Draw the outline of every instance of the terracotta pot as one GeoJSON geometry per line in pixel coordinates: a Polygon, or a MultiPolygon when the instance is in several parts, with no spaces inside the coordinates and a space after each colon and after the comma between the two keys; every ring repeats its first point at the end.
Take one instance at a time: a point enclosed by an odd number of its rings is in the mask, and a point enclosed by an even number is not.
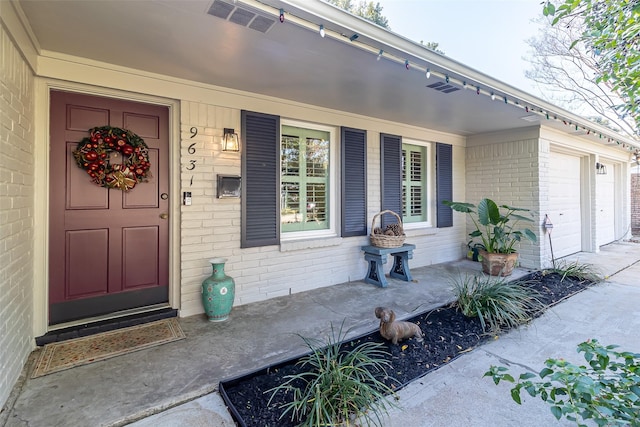
{"type": "Polygon", "coordinates": [[[484,273],[493,276],[508,276],[512,274],[514,268],[518,258],[518,254],[516,253],[505,254],[499,253],[489,253],[483,250],[478,251],[482,257],[482,268],[484,273]]]}

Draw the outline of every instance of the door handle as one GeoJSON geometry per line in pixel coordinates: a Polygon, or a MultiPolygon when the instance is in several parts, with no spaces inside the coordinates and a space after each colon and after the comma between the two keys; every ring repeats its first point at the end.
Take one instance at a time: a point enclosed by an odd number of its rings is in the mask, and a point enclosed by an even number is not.
{"type": "Polygon", "coordinates": [[[168,219],[168,214],[166,213],[162,213],[158,216],[162,219],[168,219]]]}

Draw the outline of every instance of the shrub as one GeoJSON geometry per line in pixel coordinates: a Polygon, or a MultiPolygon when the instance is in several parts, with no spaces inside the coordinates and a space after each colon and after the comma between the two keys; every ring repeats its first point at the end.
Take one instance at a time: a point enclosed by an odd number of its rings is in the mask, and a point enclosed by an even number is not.
{"type": "Polygon", "coordinates": [[[382,343],[365,342],[349,350],[341,349],[341,343],[349,331],[343,333],[344,321],[337,333],[332,324],[330,333],[325,342],[300,336],[312,352],[308,355],[302,358],[298,363],[307,368],[304,372],[294,375],[289,375],[284,383],[268,391],[272,393],[269,404],[278,392],[292,393],[292,400],[280,407],[284,410],[281,418],[290,413],[292,420],[303,426],[320,426],[351,425],[352,421],[367,413],[366,424],[382,425],[382,416],[387,413],[389,407],[396,406],[385,398],[385,395],[393,394],[393,390],[383,382],[376,378],[375,373],[381,373],[386,376],[385,368],[392,367],[386,356],[390,355],[384,349],[382,343]]]}
{"type": "Polygon", "coordinates": [[[636,353],[614,351],[615,345],[603,346],[595,339],[578,344],[578,352],[583,353],[588,366],[572,364],[562,359],[548,359],[545,363],[546,367],[537,374],[541,380],[532,381],[537,376],[531,372],[521,374],[516,382],[505,367],[493,366],[483,375],[491,377],[496,385],[502,380],[516,384],[511,390],[511,397],[516,403],[521,404],[521,389],[533,397],[538,396],[551,406],[551,411],[556,418],[560,420],[563,416],[583,427],[585,420],[593,420],[597,426],[617,426],[621,425],[640,426],[640,354],[636,353]]]}
{"type": "Polygon", "coordinates": [[[561,275],[561,281],[568,277],[572,277],[580,280],[594,283],[598,283],[602,281],[601,275],[596,271],[592,265],[588,264],[580,264],[576,261],[570,263],[565,261],[560,261],[560,263],[551,269],[545,270],[545,272],[556,273],[561,275]]]}
{"type": "Polygon", "coordinates": [[[478,317],[485,332],[495,333],[527,323],[531,320],[532,314],[542,309],[542,303],[538,300],[538,293],[522,282],[514,281],[508,281],[502,278],[493,278],[486,276],[465,275],[453,280],[454,292],[457,300],[453,304],[467,317],[478,317]]]}
{"type": "Polygon", "coordinates": [[[470,203],[463,202],[443,201],[444,205],[451,207],[455,211],[465,213],[471,218],[475,228],[469,235],[473,239],[479,237],[485,250],[490,253],[500,253],[507,254],[516,252],[516,244],[525,239],[535,243],[538,239],[534,232],[527,228],[519,229],[519,222],[535,222],[531,217],[520,215],[520,213],[529,212],[529,209],[514,207],[506,205],[499,205],[489,198],[484,198],[479,202],[477,207],[470,203]]]}

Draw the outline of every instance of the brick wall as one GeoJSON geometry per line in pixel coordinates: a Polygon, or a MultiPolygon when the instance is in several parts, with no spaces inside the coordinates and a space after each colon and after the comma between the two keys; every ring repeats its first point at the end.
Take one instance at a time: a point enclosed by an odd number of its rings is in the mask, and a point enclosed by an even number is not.
{"type": "MultiPolygon", "coordinates": [[[[222,153],[220,144],[224,127],[232,127],[240,131],[240,110],[186,101],[181,101],[181,191],[191,191],[193,204],[181,207],[181,317],[202,313],[201,282],[212,273],[209,259],[215,256],[227,258],[225,272],[236,280],[236,306],[364,278],[367,266],[359,246],[370,243],[368,236],[344,238],[339,237],[283,242],[278,245],[241,249],[240,244],[241,216],[241,200],[233,198],[221,199],[216,198],[216,174],[241,175],[241,153],[222,153]],[[193,136],[192,127],[198,128],[197,135],[193,136]]],[[[417,245],[411,265],[415,267],[459,259],[463,254],[461,242],[464,238],[462,226],[443,229],[430,228],[407,231],[408,241],[417,245]]],[[[380,208],[380,151],[379,132],[367,130],[368,192],[368,225],[380,208]]],[[[464,184],[464,149],[454,147],[454,170],[456,187],[453,191],[460,191],[464,184]]],[[[339,125],[356,127],[360,124],[341,117],[339,125]]],[[[315,113],[316,121],[322,122],[326,119],[315,113]]],[[[279,114],[275,106],[266,113],[279,114]]],[[[331,117],[327,116],[326,123],[331,124],[331,117]]]]}
{"type": "MultiPolygon", "coordinates": [[[[539,145],[537,139],[527,139],[475,146],[467,148],[466,160],[467,174],[466,201],[476,204],[483,198],[487,197],[493,200],[499,205],[505,204],[512,206],[531,209],[534,213],[538,211],[540,194],[540,189],[538,184],[539,174],[539,145]]],[[[520,245],[518,250],[520,254],[519,263],[525,267],[538,267],[540,247],[524,240],[520,245]]],[[[527,226],[535,233],[538,233],[538,224],[532,223],[527,226]]]]}
{"type": "Polygon", "coordinates": [[[181,154],[182,172],[181,179],[182,191],[192,191],[193,205],[181,207],[181,315],[188,315],[202,312],[201,293],[201,282],[211,274],[210,258],[217,256],[229,259],[224,270],[236,281],[236,306],[343,282],[364,277],[365,266],[358,246],[368,242],[367,237],[347,239],[352,243],[345,244],[338,238],[299,242],[283,243],[279,246],[270,246],[240,249],[241,211],[241,200],[234,198],[217,199],[216,194],[216,174],[241,175],[241,153],[225,153],[221,151],[221,140],[224,127],[240,128],[240,111],[232,109],[191,102],[181,102],[181,154]],[[199,133],[192,138],[191,130],[195,126],[199,133]]]}
{"type": "Polygon", "coordinates": [[[0,408],[5,403],[12,388],[16,381],[33,346],[32,325],[33,289],[33,244],[34,180],[33,176],[34,160],[34,139],[33,124],[34,118],[33,75],[6,32],[4,27],[0,25],[0,368],[0,408]]]}
{"type": "Polygon", "coordinates": [[[631,220],[632,236],[640,236],[640,174],[634,172],[631,176],[631,220]]]}

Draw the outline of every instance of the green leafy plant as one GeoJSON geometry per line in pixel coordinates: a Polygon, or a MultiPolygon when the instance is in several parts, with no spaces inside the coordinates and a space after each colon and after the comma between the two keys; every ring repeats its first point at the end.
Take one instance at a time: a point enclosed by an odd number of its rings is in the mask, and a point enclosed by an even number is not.
{"type": "Polygon", "coordinates": [[[596,271],[592,265],[586,264],[580,264],[576,261],[573,262],[561,261],[557,266],[552,269],[545,270],[545,273],[557,273],[561,275],[561,280],[563,281],[568,277],[576,278],[582,281],[586,281],[594,283],[598,283],[602,281],[601,275],[596,271]]]}
{"type": "Polygon", "coordinates": [[[485,332],[495,333],[527,323],[531,320],[533,314],[542,309],[543,305],[538,298],[537,292],[523,282],[492,278],[485,276],[464,275],[453,279],[453,288],[456,299],[453,305],[468,317],[478,317],[485,332]]]}
{"type": "Polygon", "coordinates": [[[390,407],[395,407],[394,403],[387,400],[385,396],[393,393],[393,389],[379,380],[376,374],[386,376],[386,368],[392,367],[382,343],[364,342],[349,350],[341,348],[341,344],[348,332],[343,333],[343,323],[338,331],[331,324],[331,334],[323,341],[300,336],[312,352],[297,362],[307,370],[298,374],[287,376],[284,383],[266,392],[272,392],[269,405],[277,393],[283,392],[292,396],[292,400],[280,407],[284,410],[281,418],[290,413],[292,420],[303,426],[321,426],[352,425],[353,421],[366,414],[366,424],[382,425],[382,419],[390,407]]]}
{"type": "Polygon", "coordinates": [[[513,207],[506,205],[498,206],[492,199],[484,198],[478,204],[477,209],[474,204],[463,202],[442,201],[446,205],[458,212],[466,213],[472,220],[476,229],[468,235],[473,239],[479,237],[485,250],[490,253],[501,253],[505,254],[517,252],[514,245],[524,239],[536,242],[538,237],[528,228],[518,229],[518,222],[533,222],[532,218],[521,215],[517,212],[529,212],[529,209],[513,207]],[[499,208],[505,209],[502,213],[499,208]]]}
{"type": "Polygon", "coordinates": [[[572,364],[562,359],[548,359],[538,375],[529,372],[521,374],[517,381],[508,372],[508,368],[492,366],[484,375],[492,378],[495,384],[505,381],[516,384],[511,390],[511,397],[516,403],[521,404],[521,393],[523,389],[532,397],[538,396],[551,406],[551,411],[557,419],[565,417],[583,427],[585,420],[592,420],[597,426],[640,426],[640,354],[636,353],[614,351],[617,346],[613,345],[603,346],[596,340],[589,340],[578,345],[578,352],[583,354],[588,366],[572,364]],[[538,376],[540,380],[532,380],[538,376]]]}
{"type": "Polygon", "coordinates": [[[582,34],[572,43],[572,47],[579,42],[584,43],[589,52],[593,53],[597,61],[597,66],[595,74],[597,83],[605,85],[620,93],[623,103],[616,108],[616,113],[620,116],[630,116],[635,120],[636,126],[640,128],[640,69],[637,65],[640,61],[640,50],[637,46],[640,42],[640,8],[637,1],[619,0],[565,0],[555,2],[547,1],[543,3],[543,15],[554,16],[552,24],[562,26],[579,21],[582,34]]]}

